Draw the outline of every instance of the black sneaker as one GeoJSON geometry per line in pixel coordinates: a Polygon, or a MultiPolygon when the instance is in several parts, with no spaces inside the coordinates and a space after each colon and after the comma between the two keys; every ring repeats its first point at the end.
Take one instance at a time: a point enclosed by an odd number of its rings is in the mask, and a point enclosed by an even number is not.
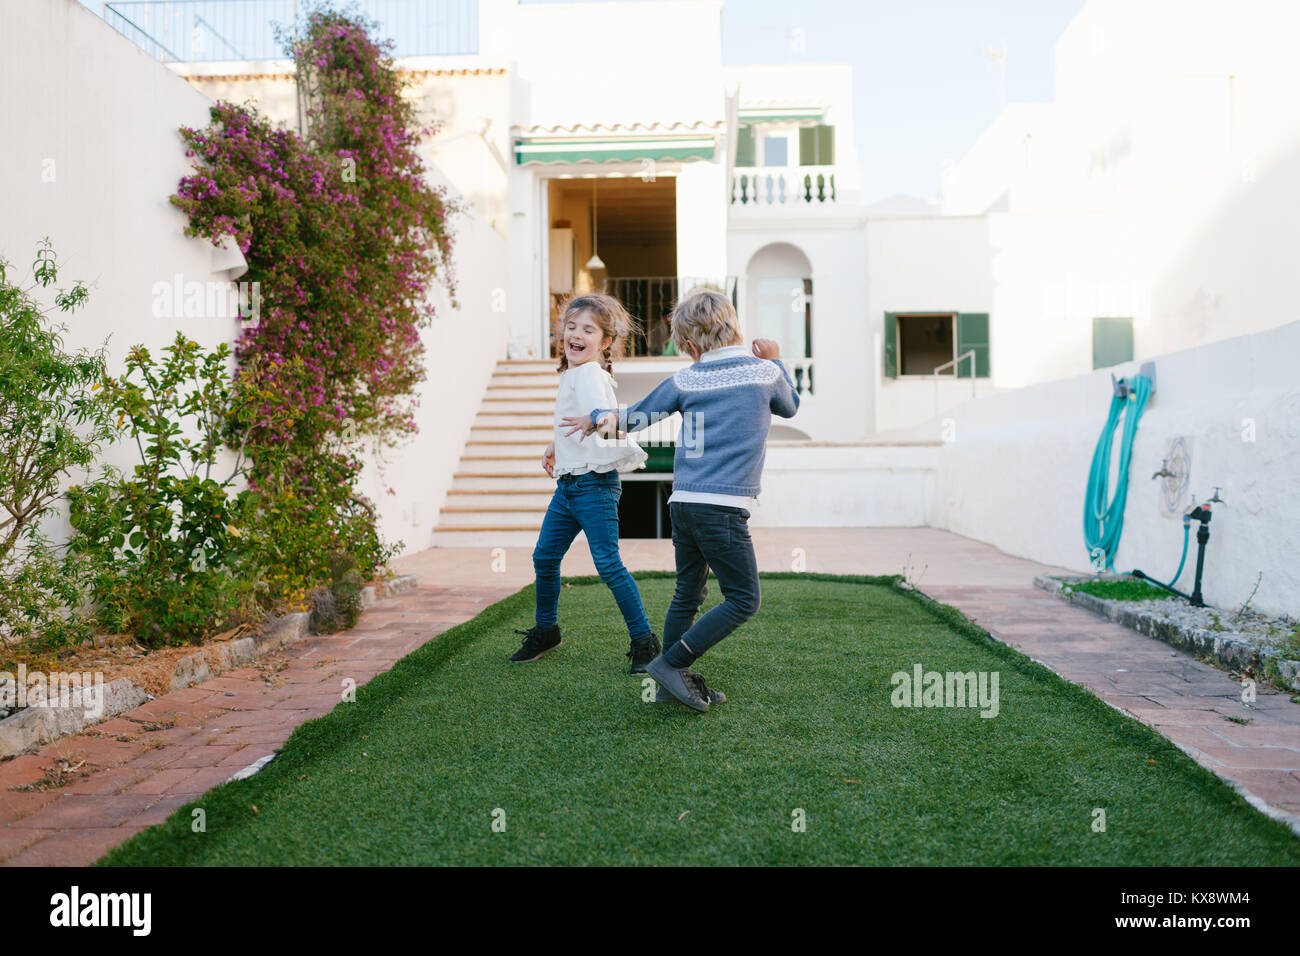
{"type": "Polygon", "coordinates": [[[525,635],[521,648],[508,659],[512,662],[530,662],[538,659],[561,645],[562,641],[559,626],[555,625],[545,627],[538,625],[526,631],[516,629],[515,633],[525,635]]]}
{"type": "Polygon", "coordinates": [[[660,642],[653,633],[647,637],[633,640],[626,655],[631,661],[629,674],[639,674],[646,673],[646,665],[660,653],[661,649],[660,642]]]}
{"type": "MultiPolygon", "coordinates": [[[[703,676],[688,669],[684,675],[687,682],[693,685],[698,692],[709,702],[710,706],[726,703],[727,698],[723,692],[708,686],[703,676]]],[[[655,702],[667,702],[676,699],[660,684],[656,689],[655,702]]]]}

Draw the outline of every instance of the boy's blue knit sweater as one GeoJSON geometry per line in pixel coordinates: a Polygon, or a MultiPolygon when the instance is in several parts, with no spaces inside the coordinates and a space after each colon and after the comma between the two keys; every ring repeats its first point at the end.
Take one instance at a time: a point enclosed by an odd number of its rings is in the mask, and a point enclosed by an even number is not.
{"type": "MultiPolygon", "coordinates": [[[[783,363],[743,354],[711,361],[696,362],[661,383],[641,401],[619,409],[619,429],[635,433],[676,412],[682,413],[683,424],[674,459],[674,489],[739,496],[758,496],[772,413],[788,419],[795,415],[800,399],[783,363]]],[[[593,424],[611,409],[596,409],[590,413],[593,424]]]]}

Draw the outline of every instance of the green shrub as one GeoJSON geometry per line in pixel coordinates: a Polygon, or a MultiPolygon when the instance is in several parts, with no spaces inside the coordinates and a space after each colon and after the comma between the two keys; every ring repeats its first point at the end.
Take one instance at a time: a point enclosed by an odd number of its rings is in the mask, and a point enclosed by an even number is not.
{"type": "MultiPolygon", "coordinates": [[[[102,444],[112,433],[107,413],[92,393],[104,374],[103,352],[68,352],[33,291],[9,280],[10,263],[0,261],[0,637],[60,643],[84,640],[91,633],[85,602],[89,577],[87,562],[53,545],[41,529],[42,522],[53,514],[62,495],[62,481],[75,471],[92,467],[102,444]]],[[[57,282],[57,259],[48,238],[40,244],[31,270],[36,283],[45,289],[57,282]]],[[[57,291],[53,299],[59,312],[71,313],[87,300],[87,290],[79,282],[70,289],[57,291]]]]}
{"type": "Polygon", "coordinates": [[[134,634],[146,646],[198,641],[247,612],[254,583],[241,576],[241,561],[247,550],[238,527],[246,503],[231,490],[243,467],[238,458],[227,478],[214,478],[230,408],[237,393],[228,376],[229,349],[224,344],[208,353],[180,333],[159,362],[141,345],[130,350],[124,376],[104,379],[102,401],[139,451],[140,461],[129,476],[110,468],[102,479],[70,492],[73,551],[87,556],[96,568],[94,592],[100,622],[107,628],[134,634]]]}

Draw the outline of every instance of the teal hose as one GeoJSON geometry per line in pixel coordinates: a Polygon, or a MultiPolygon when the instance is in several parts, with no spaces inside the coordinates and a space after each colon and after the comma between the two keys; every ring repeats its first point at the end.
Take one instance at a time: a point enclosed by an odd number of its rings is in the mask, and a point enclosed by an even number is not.
{"type": "Polygon", "coordinates": [[[1136,375],[1123,394],[1113,396],[1106,424],[1101,433],[1092,460],[1085,499],[1083,520],[1085,541],[1093,566],[1098,570],[1113,570],[1113,560],[1121,537],[1132,447],[1140,418],[1151,393],[1151,382],[1146,376],[1136,375]],[[1110,467],[1114,432],[1122,417],[1124,424],[1120,447],[1116,485],[1113,495],[1108,495],[1110,467]]]}
{"type": "Polygon", "coordinates": [[[1182,552],[1177,570],[1171,580],[1166,583],[1160,582],[1148,576],[1148,579],[1167,588],[1172,589],[1177,582],[1183,571],[1188,553],[1190,528],[1191,520],[1186,514],[1183,518],[1184,538],[1182,552]]]}

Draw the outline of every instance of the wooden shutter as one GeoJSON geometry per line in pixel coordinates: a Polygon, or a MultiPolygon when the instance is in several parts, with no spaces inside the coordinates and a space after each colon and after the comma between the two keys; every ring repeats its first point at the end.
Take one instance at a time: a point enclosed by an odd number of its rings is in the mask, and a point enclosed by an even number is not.
{"type": "Polygon", "coordinates": [[[1092,368],[1097,369],[1111,366],[1132,360],[1134,355],[1134,343],[1132,317],[1094,317],[1092,333],[1092,368]]]}
{"type": "MultiPolygon", "coordinates": [[[[958,313],[956,335],[957,341],[957,355],[961,356],[971,349],[975,349],[975,377],[986,378],[990,376],[989,314],[985,313],[958,313]]],[[[958,377],[965,378],[970,377],[970,359],[958,363],[958,377]]]]}
{"type": "Polygon", "coordinates": [[[803,166],[832,165],[834,161],[833,156],[833,140],[834,126],[819,125],[814,127],[800,127],[799,132],[799,163],[803,166]]]}
{"type": "Polygon", "coordinates": [[[888,378],[898,378],[898,329],[897,312],[886,312],[884,320],[884,336],[883,375],[888,378]]]}
{"type": "Polygon", "coordinates": [[[816,136],[818,165],[834,165],[833,153],[834,127],[827,125],[821,125],[815,128],[816,136]]]}
{"type": "Polygon", "coordinates": [[[800,127],[799,132],[799,162],[800,166],[816,165],[815,158],[816,149],[815,138],[815,130],[810,127],[800,127]]]}
{"type": "Polygon", "coordinates": [[[737,139],[737,147],[735,165],[739,167],[751,167],[756,166],[756,138],[754,128],[751,124],[742,124],[738,126],[737,139]]]}

